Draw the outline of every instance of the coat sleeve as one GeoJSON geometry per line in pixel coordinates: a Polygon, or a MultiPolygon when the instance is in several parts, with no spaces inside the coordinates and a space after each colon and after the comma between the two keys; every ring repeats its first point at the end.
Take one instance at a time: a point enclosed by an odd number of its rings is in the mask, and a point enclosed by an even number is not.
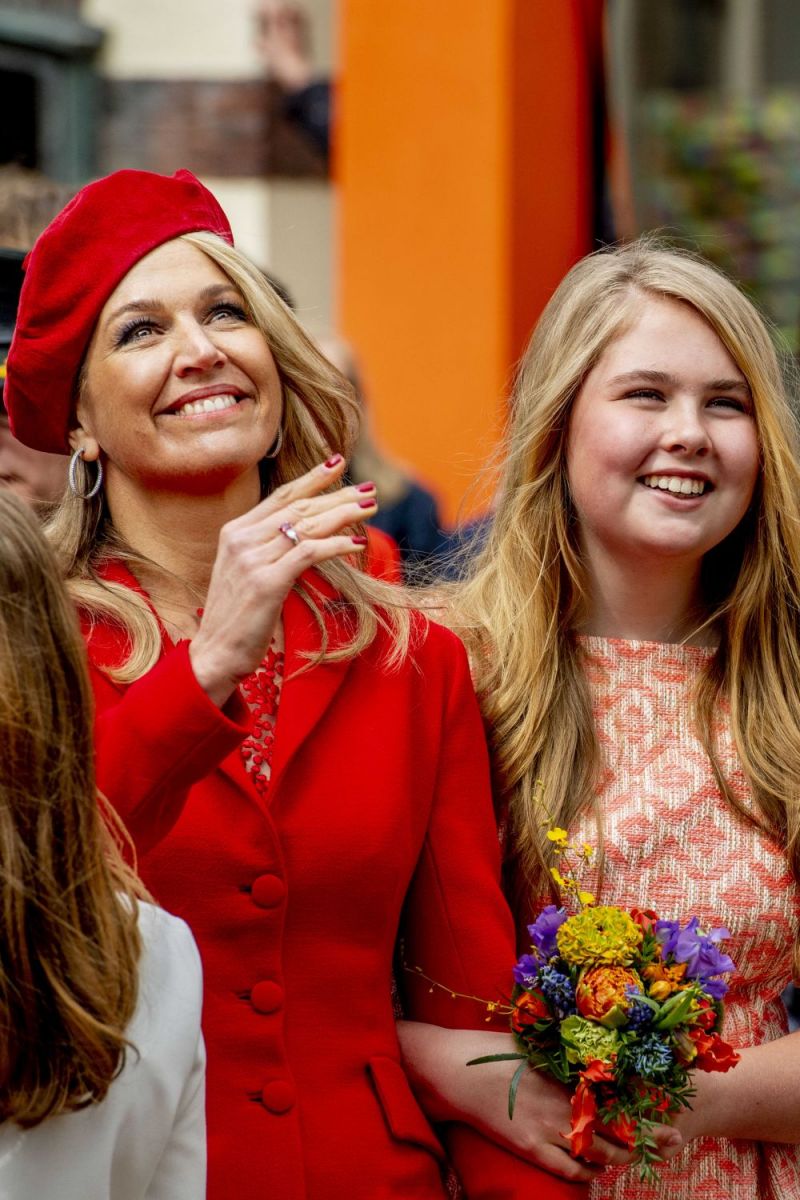
{"type": "MultiPolygon", "coordinates": [[[[411,1018],[453,1028],[508,1028],[505,1017],[487,1025],[485,1006],[475,1000],[454,998],[449,990],[488,1001],[508,998],[512,984],[512,968],[517,958],[512,918],[499,884],[500,865],[498,839],[493,816],[485,738],[462,646],[450,646],[452,657],[447,666],[448,687],[442,722],[440,760],[436,790],[425,843],[406,906],[404,925],[406,1014],[411,1018]],[[432,989],[413,969],[418,968],[445,987],[432,989]]],[[[580,1200],[586,1193],[581,1186],[565,1182],[506,1151],[466,1125],[455,1124],[442,1130],[453,1164],[461,1179],[469,1200],[514,1200],[536,1196],[538,1200],[580,1200]]]]}
{"type": "Polygon", "coordinates": [[[122,817],[141,855],[167,835],[181,814],[190,787],[216,768],[243,740],[250,728],[250,713],[237,691],[223,711],[215,705],[199,685],[191,667],[187,641],[167,651],[150,672],[124,689],[115,684],[95,663],[90,667],[96,708],[95,742],[98,786],[122,817]]]}

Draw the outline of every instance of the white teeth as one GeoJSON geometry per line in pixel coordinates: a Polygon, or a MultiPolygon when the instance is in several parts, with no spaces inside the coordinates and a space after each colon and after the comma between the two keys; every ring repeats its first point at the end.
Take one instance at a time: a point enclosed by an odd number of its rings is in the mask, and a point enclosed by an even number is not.
{"type": "Polygon", "coordinates": [[[643,483],[648,487],[668,491],[673,494],[692,495],[701,495],[705,491],[706,485],[704,480],[665,475],[648,475],[643,478],[643,483]]]}
{"type": "Polygon", "coordinates": [[[229,394],[223,394],[184,404],[180,409],[175,410],[175,415],[196,415],[207,412],[221,411],[235,406],[237,402],[236,398],[229,394]]]}

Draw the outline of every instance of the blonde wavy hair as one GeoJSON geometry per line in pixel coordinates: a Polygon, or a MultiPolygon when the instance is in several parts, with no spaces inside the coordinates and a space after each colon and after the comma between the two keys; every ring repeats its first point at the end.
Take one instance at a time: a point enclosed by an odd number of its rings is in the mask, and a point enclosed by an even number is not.
{"type": "Polygon", "coordinates": [[[124,863],[108,825],[121,836],[119,821],[96,791],[92,734],[92,695],[75,611],[60,579],[57,565],[32,512],[8,492],[0,492],[0,901],[0,1121],[11,1120],[24,1127],[101,1100],[125,1061],[125,1031],[136,1006],[140,952],[136,898],[146,895],[124,863]]]}
{"type": "MultiPolygon", "coordinates": [[[[336,451],[348,457],[358,431],[358,406],[349,382],[328,362],[263,275],[243,254],[209,231],[182,235],[181,239],[205,253],[238,287],[252,321],[265,337],[274,358],[283,390],[282,443],[277,457],[262,463],[263,495],[308,471],[336,451]]],[[[103,564],[110,559],[126,563],[135,574],[137,565],[152,569],[155,565],[122,541],[114,527],[102,495],[84,501],[67,492],[44,526],[61,563],[73,599],[86,617],[113,622],[125,632],[131,650],[125,662],[108,673],[121,682],[131,682],[150,671],[161,653],[161,637],[156,617],[143,599],[128,588],[101,578],[103,564]]],[[[348,658],[362,652],[373,640],[380,626],[392,636],[390,663],[398,663],[410,645],[410,615],[397,590],[372,578],[359,569],[356,555],[353,561],[335,560],[317,567],[353,611],[352,638],[334,651],[327,649],[323,617],[324,599],[305,585],[295,587],[312,611],[323,635],[319,660],[348,658]]],[[[86,472],[83,491],[91,485],[86,472]]],[[[82,372],[78,388],[86,383],[82,372]]]]}
{"type": "Polygon", "coordinates": [[[721,272],[690,254],[644,239],[624,247],[598,252],[577,263],[559,286],[537,324],[516,378],[496,515],[487,542],[469,573],[445,593],[450,622],[467,642],[494,755],[499,793],[508,822],[510,881],[521,921],[548,889],[551,859],[545,834],[548,819],[568,828],[579,813],[594,805],[601,842],[603,835],[594,795],[602,764],[575,630],[581,619],[588,588],[566,473],[566,444],[571,408],[583,381],[609,344],[631,327],[646,297],[675,300],[689,305],[710,324],[750,385],[761,460],[760,476],[750,509],[738,528],[705,557],[702,573],[706,608],[701,627],[715,630],[720,642],[699,680],[693,702],[695,723],[722,792],[733,808],[770,831],[785,843],[794,877],[800,880],[800,449],[777,355],[764,322],[748,299],[721,272]],[[755,815],[742,809],[721,767],[714,736],[714,719],[723,701],[728,705],[735,744],[755,799],[755,815]]]}

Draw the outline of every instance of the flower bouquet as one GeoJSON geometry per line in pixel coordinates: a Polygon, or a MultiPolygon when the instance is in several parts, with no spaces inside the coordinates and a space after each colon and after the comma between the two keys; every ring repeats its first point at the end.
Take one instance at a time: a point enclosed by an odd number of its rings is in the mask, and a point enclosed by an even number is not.
{"type": "MultiPolygon", "coordinates": [[[[528,928],[533,945],[515,966],[510,1021],[520,1052],[475,1059],[473,1064],[501,1060],[520,1060],[509,1089],[509,1113],[512,1117],[519,1083],[528,1067],[543,1070],[572,1089],[570,1145],[573,1156],[585,1155],[596,1130],[630,1148],[644,1180],[655,1178],[654,1166],[659,1160],[652,1129],[691,1104],[691,1070],[728,1071],[740,1057],[720,1036],[723,997],[728,987],[722,976],[734,970],[734,962],[719,948],[729,931],[719,928],[705,933],[694,916],[686,923],[659,919],[655,912],[598,905],[574,878],[554,868],[551,873],[575,912],[550,904],[528,928]]],[[[565,831],[557,828],[547,834],[563,857],[573,850],[584,862],[592,856],[591,846],[571,847],[565,831]]]]}

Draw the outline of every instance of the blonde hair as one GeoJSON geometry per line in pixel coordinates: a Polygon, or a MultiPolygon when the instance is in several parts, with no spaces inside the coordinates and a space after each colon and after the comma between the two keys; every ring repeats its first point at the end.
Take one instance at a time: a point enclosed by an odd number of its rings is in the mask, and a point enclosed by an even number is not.
{"type": "Polygon", "coordinates": [[[108,806],[98,804],[93,765],[92,700],[83,645],[74,609],[59,578],[58,567],[32,513],[10,493],[0,492],[0,872],[1,935],[0,940],[0,1118],[30,1128],[50,1116],[100,1101],[125,1061],[125,1031],[136,1005],[140,943],[136,898],[145,894],[126,867],[102,815],[121,828],[108,806]]]}
{"type": "Polygon", "coordinates": [[[716,332],[750,386],[762,468],[749,512],[736,530],[704,558],[703,573],[707,610],[703,625],[719,632],[719,646],[701,677],[693,700],[696,725],[722,791],[734,809],[742,809],[721,768],[712,727],[721,701],[727,701],[736,747],[755,799],[757,817],[743,811],[785,842],[794,877],[800,879],[800,504],[800,451],[777,356],[765,324],[748,299],[721,272],[693,256],[644,240],[586,257],[568,273],[542,314],[520,367],[513,394],[505,463],[492,531],[470,575],[449,589],[450,621],[468,644],[494,753],[500,794],[507,808],[511,875],[521,918],[547,889],[551,859],[544,829],[549,818],[567,828],[580,811],[594,804],[601,840],[603,836],[594,796],[602,764],[575,629],[581,617],[587,587],[567,479],[565,453],[570,410],[582,383],[607,346],[631,325],[645,295],[690,304],[716,332]]]}
{"type": "MultiPolygon", "coordinates": [[[[348,456],[358,430],[358,407],[348,381],[326,360],[260,271],[242,254],[214,234],[203,232],[182,235],[181,239],[205,253],[229,277],[241,293],[251,319],[264,336],[274,357],[283,391],[282,444],[276,458],[263,464],[262,481],[264,494],[314,468],[334,450],[348,456]]],[[[161,637],[157,619],[144,599],[124,586],[101,578],[103,563],[109,559],[126,563],[135,572],[136,565],[154,568],[154,564],[142,558],[116,534],[102,494],[86,502],[67,492],[45,526],[58,555],[72,596],[86,617],[114,622],[127,636],[131,652],[124,663],[108,673],[121,682],[132,682],[153,667],[161,651],[161,637]]],[[[369,577],[353,564],[338,559],[317,567],[352,610],[352,639],[334,651],[326,648],[322,598],[300,584],[295,587],[314,614],[323,637],[320,659],[342,659],[358,654],[372,642],[379,628],[387,630],[393,642],[389,662],[397,663],[409,646],[410,618],[395,589],[369,577]]]]}

